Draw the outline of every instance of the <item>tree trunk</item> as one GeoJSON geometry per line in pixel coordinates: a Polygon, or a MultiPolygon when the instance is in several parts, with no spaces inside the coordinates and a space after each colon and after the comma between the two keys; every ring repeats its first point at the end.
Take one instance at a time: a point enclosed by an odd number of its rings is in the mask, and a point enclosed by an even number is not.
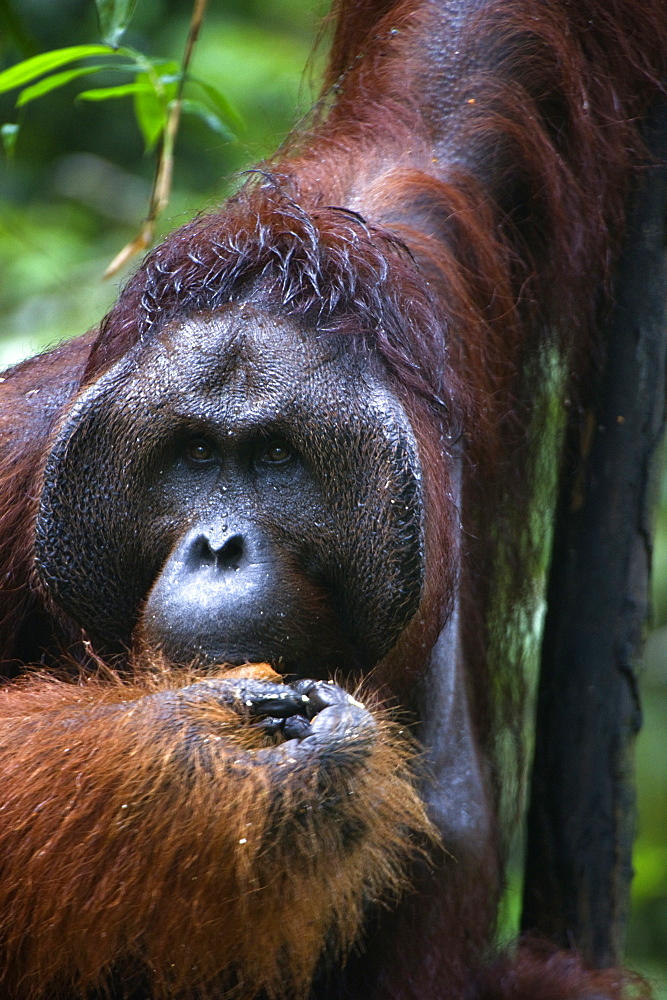
{"type": "Polygon", "coordinates": [[[635,815],[633,780],[633,743],[642,722],[636,673],[648,612],[648,586],[652,546],[652,520],[665,409],[665,358],[667,339],[667,168],[667,105],[661,104],[650,120],[645,137],[653,158],[642,170],[631,205],[614,294],[615,305],[604,333],[606,358],[578,444],[578,455],[567,460],[556,520],[537,709],[535,754],[528,820],[523,929],[542,933],[563,946],[575,948],[592,964],[603,967],[621,960],[627,916],[635,815]]]}

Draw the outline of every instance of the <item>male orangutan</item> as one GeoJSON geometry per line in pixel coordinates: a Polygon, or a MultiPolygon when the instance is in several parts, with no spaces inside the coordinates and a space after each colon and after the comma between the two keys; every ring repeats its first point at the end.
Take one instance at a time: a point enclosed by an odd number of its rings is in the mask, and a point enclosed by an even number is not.
{"type": "Polygon", "coordinates": [[[667,8],[662,0],[338,0],[324,96],[314,122],[216,212],[185,225],[148,256],[98,330],[8,371],[1,387],[0,544],[3,686],[0,690],[0,995],[6,1000],[196,1000],[568,1000],[623,996],[621,972],[586,973],[574,957],[523,946],[506,959],[488,959],[503,871],[499,721],[521,713],[509,700],[523,665],[508,653],[511,616],[534,599],[529,563],[536,547],[528,503],[540,465],[545,395],[565,396],[570,370],[583,369],[622,229],[625,200],[642,154],[640,119],[667,77],[667,8]]]}

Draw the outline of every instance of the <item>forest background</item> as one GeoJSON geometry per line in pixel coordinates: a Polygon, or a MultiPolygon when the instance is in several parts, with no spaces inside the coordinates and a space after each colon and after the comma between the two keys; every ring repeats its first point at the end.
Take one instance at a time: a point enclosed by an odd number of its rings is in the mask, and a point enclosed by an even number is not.
{"type": "MultiPolygon", "coordinates": [[[[155,161],[135,117],[131,94],[97,101],[76,98],[83,89],[118,86],[118,75],[103,72],[79,79],[16,109],[16,92],[0,94],[0,125],[5,124],[5,155],[0,154],[0,369],[96,324],[113,301],[132,264],[110,281],[101,280],[107,265],[136,234],[149,204],[155,161]]],[[[324,0],[211,0],[190,70],[224,97],[221,103],[200,87],[204,100],[184,116],[176,142],[172,198],[158,225],[158,234],[167,232],[202,210],[214,207],[239,184],[239,172],[275,150],[289,130],[312,106],[324,43],[313,58],[313,41],[328,5],[324,0]]],[[[657,519],[653,580],[653,620],[641,674],[645,723],[637,746],[638,830],[634,859],[633,906],[628,936],[627,963],[646,974],[654,983],[658,1000],[667,1000],[667,475],[657,519]]],[[[41,52],[100,41],[94,0],[0,0],[0,70],[41,52]]],[[[180,0],[139,0],[123,42],[150,58],[181,61],[191,13],[190,4],[180,0]]],[[[504,938],[516,930],[520,896],[520,864],[515,864],[509,883],[501,933],[504,938]]]]}

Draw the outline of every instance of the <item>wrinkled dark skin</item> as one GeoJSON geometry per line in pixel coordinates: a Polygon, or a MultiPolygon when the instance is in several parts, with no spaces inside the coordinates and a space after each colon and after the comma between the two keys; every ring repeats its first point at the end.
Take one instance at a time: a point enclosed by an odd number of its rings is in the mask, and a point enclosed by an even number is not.
{"type": "Polygon", "coordinates": [[[340,339],[318,338],[248,309],[194,321],[164,332],[154,346],[133,351],[82,397],[64,424],[48,464],[37,529],[38,569],[59,604],[107,651],[129,644],[138,621],[142,640],[177,662],[268,662],[288,674],[327,677],[342,666],[366,671],[390,649],[418,606],[423,578],[423,530],[420,511],[421,477],[414,439],[407,418],[376,367],[363,353],[344,353],[340,339]]]}
{"type": "Polygon", "coordinates": [[[180,727],[187,720],[186,746],[201,753],[210,729],[204,709],[213,705],[231,709],[239,715],[239,721],[250,719],[253,730],[267,736],[267,747],[254,753],[252,765],[279,766],[285,759],[297,755],[298,759],[317,761],[324,775],[341,769],[358,767],[366,760],[378,738],[376,722],[369,710],[332,681],[299,680],[286,684],[245,677],[233,679],[204,679],[178,689],[149,696],[157,702],[160,727],[180,727]]]}

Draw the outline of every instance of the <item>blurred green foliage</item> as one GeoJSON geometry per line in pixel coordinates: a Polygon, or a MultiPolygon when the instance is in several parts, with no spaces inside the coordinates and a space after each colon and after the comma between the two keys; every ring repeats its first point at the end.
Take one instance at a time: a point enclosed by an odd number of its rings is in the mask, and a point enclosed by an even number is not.
{"type": "MultiPolygon", "coordinates": [[[[0,94],[0,125],[6,122],[5,141],[16,144],[13,159],[0,162],[0,368],[94,325],[117,295],[118,282],[103,284],[100,277],[112,257],[135,234],[147,208],[153,170],[129,100],[92,103],[74,100],[82,82],[73,80],[67,86],[16,110],[16,94],[0,94]],[[20,122],[18,136],[11,126],[20,122]]],[[[322,0],[263,0],[212,0],[194,57],[192,73],[221,92],[242,121],[233,140],[211,132],[200,119],[184,119],[176,146],[175,185],[172,202],[161,224],[163,233],[224,198],[238,182],[237,172],[275,151],[289,129],[311,107],[319,59],[308,61],[318,21],[327,9],[322,0]]],[[[667,501],[663,499],[658,515],[654,570],[655,628],[649,639],[643,675],[645,722],[637,753],[639,824],[627,961],[653,978],[659,1000],[667,1000],[667,501]]],[[[0,70],[44,50],[99,41],[94,0],[0,0],[0,70]]],[[[154,59],[182,60],[191,6],[182,0],[140,0],[123,42],[154,59]]],[[[517,926],[520,893],[518,880],[511,879],[502,931],[505,936],[517,926]]],[[[96,75],[95,86],[112,86],[116,81],[102,71],[96,75]]]]}
{"type": "MultiPolygon", "coordinates": [[[[75,99],[78,93],[91,87],[86,77],[16,109],[17,92],[0,94],[0,123],[21,123],[12,159],[0,158],[0,367],[95,324],[117,295],[118,282],[101,283],[101,276],[110,260],[135,234],[147,210],[155,161],[144,153],[144,138],[135,120],[131,98],[92,103],[75,99]]],[[[240,122],[232,139],[214,133],[199,118],[184,118],[177,140],[173,197],[160,228],[164,233],[218,202],[238,183],[237,173],[275,150],[293,124],[313,105],[313,90],[304,74],[318,21],[327,3],[318,9],[312,0],[212,0],[194,56],[191,72],[224,95],[240,122]]],[[[0,0],[0,70],[38,52],[99,42],[95,4],[88,0],[19,0],[0,0]]],[[[123,42],[153,59],[181,60],[192,6],[179,0],[140,0],[123,42]]],[[[117,74],[98,72],[93,79],[95,87],[117,84],[117,74]]]]}

